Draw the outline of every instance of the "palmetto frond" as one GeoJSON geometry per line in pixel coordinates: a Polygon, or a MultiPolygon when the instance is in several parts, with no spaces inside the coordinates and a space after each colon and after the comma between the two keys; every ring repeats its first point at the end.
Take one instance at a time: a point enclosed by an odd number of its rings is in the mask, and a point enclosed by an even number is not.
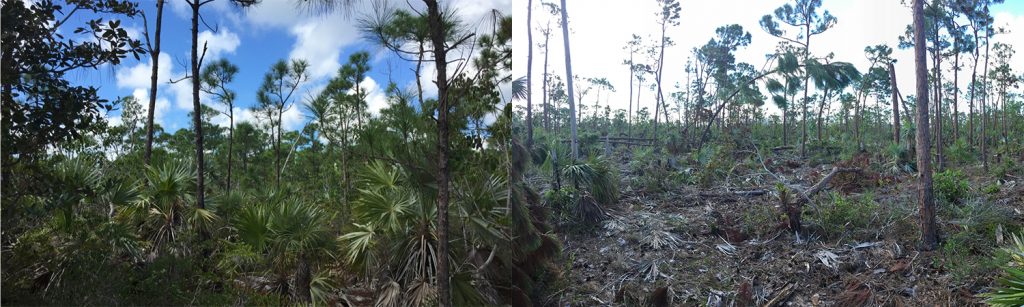
{"type": "Polygon", "coordinates": [[[425,306],[437,298],[437,288],[428,280],[416,280],[410,284],[406,293],[407,300],[409,306],[425,306]]]}
{"type": "Polygon", "coordinates": [[[372,257],[369,252],[376,244],[376,238],[377,234],[372,225],[360,224],[353,223],[358,230],[347,233],[339,237],[339,239],[348,243],[346,246],[347,251],[346,256],[346,261],[351,264],[363,264],[367,263],[368,258],[372,257]]]}
{"type": "Polygon", "coordinates": [[[233,219],[232,226],[235,230],[240,240],[250,246],[255,250],[260,251],[268,244],[270,229],[270,213],[266,205],[251,204],[242,208],[233,219]]]}
{"type": "Polygon", "coordinates": [[[171,162],[158,167],[152,165],[146,169],[145,178],[147,183],[139,193],[139,197],[122,207],[119,213],[119,219],[126,219],[141,222],[143,236],[148,237],[157,251],[169,243],[177,241],[179,229],[184,222],[193,222],[188,214],[190,209],[189,203],[193,201],[194,183],[194,175],[188,163],[175,163],[171,162]]]}
{"type": "Polygon", "coordinates": [[[563,177],[578,186],[589,186],[594,178],[595,174],[594,170],[590,164],[584,163],[580,163],[566,166],[562,171],[563,177]]]}
{"type": "Polygon", "coordinates": [[[504,238],[499,228],[500,220],[507,216],[508,208],[504,205],[508,199],[507,186],[505,180],[493,174],[485,180],[470,180],[461,184],[457,192],[458,212],[470,233],[471,237],[466,239],[475,242],[489,244],[499,244],[504,238]]]}
{"type": "Polygon", "coordinates": [[[211,211],[206,209],[194,208],[191,213],[188,219],[188,223],[193,229],[202,230],[210,234],[216,227],[216,225],[220,222],[221,218],[211,211]]]}
{"type": "Polygon", "coordinates": [[[310,285],[311,298],[314,303],[324,305],[329,305],[332,294],[336,288],[332,282],[330,276],[321,270],[312,279],[310,285]]]}
{"type": "Polygon", "coordinates": [[[527,80],[526,77],[522,77],[515,79],[512,83],[512,92],[511,94],[513,99],[520,100],[526,99],[529,94],[527,90],[526,84],[527,80]]]}
{"type": "Polygon", "coordinates": [[[371,189],[384,189],[397,187],[403,179],[404,175],[399,168],[393,166],[379,160],[376,160],[369,163],[362,171],[357,174],[360,181],[363,185],[371,189]]]}
{"type": "Polygon", "coordinates": [[[396,282],[392,281],[387,283],[380,293],[374,305],[380,307],[395,307],[402,306],[402,294],[401,285],[396,282]]]}
{"type": "Polygon", "coordinates": [[[997,285],[991,292],[980,295],[987,298],[985,302],[993,306],[1019,306],[1024,305],[1024,270],[1020,269],[1024,266],[1024,240],[1016,234],[1012,236],[1013,241],[1010,247],[1004,248],[1002,252],[1007,253],[1010,257],[1010,263],[1001,265],[1005,273],[997,281],[997,285]]]}
{"type": "Polygon", "coordinates": [[[397,232],[405,226],[403,218],[409,215],[412,206],[416,203],[416,199],[409,190],[397,187],[389,189],[360,189],[360,197],[352,208],[353,214],[358,220],[372,225],[379,229],[387,230],[391,232],[397,232]]]}
{"type": "Polygon", "coordinates": [[[317,251],[329,252],[329,248],[332,241],[328,239],[328,230],[326,226],[329,218],[327,214],[317,206],[296,200],[291,200],[278,205],[271,216],[269,229],[272,235],[273,243],[289,254],[311,254],[317,251]]]}
{"type": "Polygon", "coordinates": [[[111,247],[115,255],[127,255],[135,259],[142,259],[142,251],[144,247],[144,243],[137,237],[129,225],[113,222],[108,222],[103,224],[98,228],[96,233],[98,238],[105,240],[111,247]]]}

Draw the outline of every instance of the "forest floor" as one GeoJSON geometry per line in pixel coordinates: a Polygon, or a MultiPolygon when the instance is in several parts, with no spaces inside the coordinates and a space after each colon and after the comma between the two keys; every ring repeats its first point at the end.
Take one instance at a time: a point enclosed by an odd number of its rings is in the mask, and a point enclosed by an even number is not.
{"type": "MultiPolygon", "coordinates": [[[[799,237],[787,229],[774,182],[782,179],[788,186],[806,190],[833,167],[827,164],[811,165],[787,152],[766,156],[763,164],[749,153],[727,172],[725,181],[700,188],[695,185],[666,183],[661,191],[649,192],[637,183],[645,175],[630,168],[631,152],[618,150],[616,156],[622,179],[620,201],[604,208],[610,216],[598,226],[585,230],[560,228],[564,288],[552,294],[550,300],[561,306],[619,305],[634,306],[670,296],[674,305],[741,306],[757,305],[832,306],[893,305],[974,305],[983,301],[977,294],[985,292],[998,274],[994,258],[997,242],[1010,241],[1010,229],[1019,230],[1024,220],[1024,181],[1004,181],[997,192],[975,193],[975,200],[939,204],[939,220],[942,242],[936,251],[922,252],[917,250],[918,235],[915,178],[912,173],[895,171],[881,173],[872,170],[886,168],[866,154],[845,163],[864,167],[867,172],[833,180],[831,186],[804,207],[804,231],[799,237]],[[763,194],[739,195],[759,188],[763,194]]],[[[972,191],[978,191],[995,181],[979,170],[964,170],[972,191]]]]}

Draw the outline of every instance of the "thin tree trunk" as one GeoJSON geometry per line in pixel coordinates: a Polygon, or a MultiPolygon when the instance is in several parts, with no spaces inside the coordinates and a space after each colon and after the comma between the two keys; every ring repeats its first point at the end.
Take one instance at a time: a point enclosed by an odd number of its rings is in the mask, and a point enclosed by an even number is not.
{"type": "Polygon", "coordinates": [[[310,262],[304,254],[299,257],[298,266],[295,275],[295,296],[298,302],[303,303],[309,303],[311,300],[311,295],[310,286],[312,278],[310,262]]]}
{"type": "Polygon", "coordinates": [[[936,163],[937,170],[941,172],[944,168],[945,163],[944,150],[943,125],[943,110],[944,106],[943,101],[943,96],[941,88],[942,87],[941,56],[936,65],[940,68],[936,70],[938,74],[937,80],[936,93],[937,98],[935,102],[936,116],[936,142],[935,147],[937,159],[936,163]]]}
{"type": "Polygon", "coordinates": [[[788,125],[787,120],[788,116],[787,115],[787,108],[782,108],[782,130],[783,142],[783,146],[788,145],[788,135],[787,130],[788,125]]]}
{"type": "Polygon", "coordinates": [[[229,145],[227,157],[227,193],[231,193],[232,185],[231,178],[232,180],[232,164],[234,152],[233,149],[233,131],[234,127],[233,122],[233,107],[229,105],[229,145]]]}
{"type": "Polygon", "coordinates": [[[629,68],[630,72],[630,84],[629,103],[627,115],[627,136],[631,137],[632,120],[633,106],[633,96],[634,90],[633,92],[634,81],[633,83],[635,73],[633,69],[634,68],[633,59],[634,52],[631,49],[630,58],[630,62],[629,60],[630,66],[629,68]]]}
{"type": "Polygon", "coordinates": [[[548,52],[550,33],[550,23],[549,23],[545,32],[544,55],[544,68],[542,88],[543,92],[544,126],[545,131],[549,131],[551,127],[549,110],[548,91],[548,83],[549,79],[548,68],[548,60],[549,52],[548,52]]]}
{"type": "Polygon", "coordinates": [[[576,108],[573,94],[574,96],[573,78],[571,62],[571,54],[569,40],[569,35],[566,5],[565,0],[561,0],[562,30],[563,34],[564,46],[567,86],[570,111],[571,149],[571,157],[575,162],[579,157],[578,149],[577,128],[576,108]]]}
{"type": "Polygon", "coordinates": [[[850,131],[853,131],[853,137],[854,141],[858,143],[858,149],[860,149],[860,132],[859,134],[861,111],[860,92],[858,92],[858,96],[855,97],[854,104],[853,109],[854,107],[853,113],[854,112],[852,121],[853,127],[850,131]]]}
{"type": "Polygon", "coordinates": [[[933,250],[937,243],[937,232],[935,220],[934,200],[932,186],[932,172],[929,154],[930,148],[929,140],[928,109],[928,77],[926,64],[924,26],[923,0],[913,0],[913,25],[915,33],[915,38],[916,94],[919,98],[917,106],[916,154],[919,173],[918,177],[919,181],[918,194],[921,236],[922,234],[920,249],[925,250],[933,250]]]}
{"type": "Polygon", "coordinates": [[[528,47],[527,70],[526,80],[527,84],[526,88],[527,96],[527,106],[526,117],[527,135],[526,148],[531,150],[533,141],[533,129],[532,106],[532,82],[533,84],[532,75],[533,45],[532,32],[532,0],[528,0],[527,21],[526,20],[527,28],[528,47]]]}
{"type": "MultiPolygon", "coordinates": [[[[197,176],[196,199],[197,207],[205,210],[204,159],[203,135],[201,121],[202,111],[199,93],[200,89],[200,83],[199,74],[201,65],[198,52],[198,28],[200,3],[199,0],[192,0],[190,3],[192,9],[191,32],[192,43],[191,54],[191,72],[193,107],[194,107],[193,118],[193,122],[195,133],[195,140],[197,176]]],[[[200,236],[205,239],[206,235],[203,231],[200,236]]]]}
{"type": "Polygon", "coordinates": [[[151,77],[151,82],[150,97],[147,121],[147,133],[144,163],[148,166],[151,160],[152,149],[154,130],[154,114],[158,88],[158,75],[159,57],[161,45],[162,15],[165,0],[157,0],[157,16],[155,28],[154,47],[151,51],[152,70],[151,77]]]}
{"type": "Polygon", "coordinates": [[[969,113],[969,136],[970,144],[976,144],[975,136],[974,117],[974,103],[977,90],[977,69],[980,52],[979,43],[977,37],[978,32],[975,28],[973,39],[974,37],[975,48],[973,58],[974,56],[974,63],[972,67],[972,72],[970,88],[969,113]]]}
{"type": "Polygon", "coordinates": [[[959,138],[959,123],[958,108],[959,88],[958,83],[959,61],[960,55],[959,44],[959,40],[956,40],[954,44],[954,48],[958,48],[954,52],[954,71],[953,69],[954,76],[953,91],[954,89],[953,98],[953,126],[954,142],[959,138]]]}
{"type": "MultiPolygon", "coordinates": [[[[987,131],[988,113],[987,109],[988,87],[987,81],[989,58],[989,37],[986,36],[985,48],[986,47],[984,67],[982,78],[982,86],[983,94],[981,98],[981,110],[980,110],[982,118],[981,133],[981,143],[983,166],[983,170],[988,171],[987,131]]],[[[987,10],[987,4],[986,6],[986,12],[987,10]]]]}
{"type": "Polygon", "coordinates": [[[281,107],[278,111],[277,132],[277,137],[275,141],[275,169],[276,187],[279,191],[281,183],[281,151],[280,153],[281,146],[281,142],[283,137],[282,130],[283,123],[284,101],[281,101],[281,107]]]}
{"type": "Polygon", "coordinates": [[[421,73],[422,67],[425,51],[424,45],[424,41],[420,40],[419,43],[419,51],[415,71],[415,75],[417,87],[419,101],[422,105],[423,101],[423,90],[421,77],[421,73]]]}
{"type": "Polygon", "coordinates": [[[890,85],[892,89],[893,127],[893,140],[894,144],[899,145],[900,141],[900,133],[901,129],[900,124],[898,101],[899,97],[898,94],[895,70],[892,62],[888,63],[888,67],[890,79],[890,85]]]}
{"type": "MultiPolygon", "coordinates": [[[[636,97],[637,95],[636,106],[636,111],[639,112],[640,108],[640,94],[642,93],[643,79],[639,77],[643,76],[642,75],[638,75],[638,81],[637,92],[636,97]]],[[[642,134],[645,134],[646,130],[645,128],[642,132],[642,134]]]]}
{"type": "MultiPolygon", "coordinates": [[[[803,109],[801,144],[801,157],[806,159],[806,149],[807,127],[807,116],[808,114],[807,110],[808,98],[809,76],[805,71],[804,78],[804,90],[803,99],[801,104],[803,109]]],[[[810,21],[808,16],[808,21],[805,21],[806,26],[805,39],[805,53],[804,60],[805,66],[810,56],[809,48],[810,32],[810,21]]]]}
{"type": "MultiPolygon", "coordinates": [[[[662,77],[664,57],[664,52],[666,41],[666,31],[667,21],[662,21],[662,27],[661,40],[657,73],[656,77],[657,87],[657,93],[656,106],[654,116],[653,139],[655,144],[657,143],[658,133],[657,134],[658,126],[658,115],[659,109],[664,99],[662,89],[662,77]]],[[[667,110],[665,121],[668,122],[667,110]]]]}
{"type": "Polygon", "coordinates": [[[432,39],[437,77],[436,83],[438,90],[438,117],[437,121],[438,137],[437,205],[438,227],[437,231],[438,249],[437,270],[439,302],[441,306],[448,307],[452,306],[449,275],[449,248],[448,235],[449,227],[448,216],[449,194],[449,138],[448,115],[450,107],[449,103],[448,90],[445,31],[437,0],[423,0],[426,4],[428,13],[428,25],[432,39]]]}
{"type": "Polygon", "coordinates": [[[828,102],[829,89],[825,89],[822,97],[822,101],[820,105],[817,120],[817,137],[819,145],[823,144],[822,132],[823,118],[823,114],[825,107],[828,102]]]}

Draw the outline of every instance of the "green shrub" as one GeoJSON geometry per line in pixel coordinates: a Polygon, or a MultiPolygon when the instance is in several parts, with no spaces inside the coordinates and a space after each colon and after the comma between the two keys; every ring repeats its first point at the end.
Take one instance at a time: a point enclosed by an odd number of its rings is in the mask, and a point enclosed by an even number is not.
{"type": "Polygon", "coordinates": [[[719,145],[713,145],[701,149],[697,154],[695,158],[700,167],[693,177],[696,184],[703,188],[708,188],[717,180],[724,177],[729,167],[732,163],[728,157],[731,157],[731,148],[719,145]]]}
{"type": "Polygon", "coordinates": [[[988,278],[996,273],[1009,259],[1008,254],[997,252],[993,253],[994,238],[982,236],[977,232],[964,231],[950,235],[941,247],[941,257],[936,258],[935,261],[940,261],[942,266],[949,272],[954,282],[959,283],[969,283],[988,278]]]}
{"type": "Polygon", "coordinates": [[[566,208],[568,208],[572,201],[572,194],[575,190],[570,187],[565,187],[559,190],[548,190],[544,192],[543,201],[545,206],[551,208],[557,215],[561,215],[566,208]]]}
{"type": "Polygon", "coordinates": [[[1003,162],[996,165],[992,168],[992,174],[995,178],[1002,179],[1006,179],[1008,175],[1014,173],[1017,169],[1016,164],[1010,159],[1004,159],[1003,162]]]}
{"type": "Polygon", "coordinates": [[[833,239],[841,237],[850,231],[859,232],[869,231],[875,232],[870,226],[876,224],[879,220],[877,215],[880,207],[870,194],[864,195],[857,199],[847,197],[835,192],[833,192],[828,195],[831,200],[831,204],[826,204],[820,207],[816,217],[811,218],[824,230],[826,237],[833,239]]]}
{"type": "Polygon", "coordinates": [[[963,174],[958,170],[947,169],[947,170],[936,174],[933,180],[934,184],[934,191],[938,194],[939,198],[951,203],[953,203],[967,196],[969,191],[969,185],[963,174]]]}
{"type": "Polygon", "coordinates": [[[673,173],[665,163],[660,163],[656,160],[656,156],[650,148],[638,148],[633,151],[633,156],[628,165],[630,172],[634,174],[631,180],[632,184],[646,192],[653,193],[661,192],[665,190],[665,179],[673,177],[673,173]]]}
{"type": "Polygon", "coordinates": [[[992,194],[996,194],[1000,192],[1000,186],[997,184],[993,183],[986,186],[982,189],[983,193],[991,195],[992,194]]]}
{"type": "Polygon", "coordinates": [[[995,238],[996,233],[999,228],[1004,227],[1011,232],[1015,231],[1017,227],[1012,217],[1014,215],[1011,209],[1003,206],[998,206],[978,198],[965,201],[963,205],[957,205],[949,204],[943,208],[949,212],[943,215],[948,215],[950,222],[956,225],[961,229],[963,233],[970,233],[976,235],[976,242],[971,246],[977,249],[985,248],[989,246],[988,242],[995,238]]]}
{"type": "Polygon", "coordinates": [[[964,165],[972,163],[976,161],[975,156],[970,145],[966,143],[963,139],[957,139],[945,152],[945,157],[946,161],[955,165],[964,165]]]}

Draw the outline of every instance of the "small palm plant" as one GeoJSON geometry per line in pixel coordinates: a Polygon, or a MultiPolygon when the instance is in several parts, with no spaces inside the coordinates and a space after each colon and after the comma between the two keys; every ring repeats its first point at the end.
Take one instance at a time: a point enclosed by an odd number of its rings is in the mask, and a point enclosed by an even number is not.
{"type": "Polygon", "coordinates": [[[982,294],[982,296],[987,297],[986,303],[995,306],[1020,306],[1024,305],[1024,270],[1021,269],[1024,267],[1024,241],[1019,235],[1013,235],[1013,244],[1009,247],[1005,248],[1004,252],[1008,253],[1010,257],[1010,261],[1002,267],[1005,273],[1002,277],[997,280],[998,285],[991,293],[982,294]]]}
{"type": "Polygon", "coordinates": [[[576,200],[573,212],[575,219],[585,225],[595,225],[605,218],[605,214],[601,206],[614,204],[618,197],[618,179],[617,175],[604,158],[591,158],[586,162],[569,165],[562,170],[562,174],[568,182],[572,183],[575,190],[574,200],[576,200]]]}
{"type": "Polygon", "coordinates": [[[181,236],[202,230],[210,231],[220,219],[212,212],[194,207],[195,176],[189,163],[176,163],[170,162],[159,167],[149,166],[145,174],[145,184],[142,188],[138,200],[131,205],[123,207],[119,215],[120,219],[130,221],[139,226],[139,231],[152,245],[149,257],[152,258],[169,252],[176,255],[181,255],[190,251],[189,244],[181,244],[181,236]]]}
{"type": "Polygon", "coordinates": [[[334,257],[333,251],[338,249],[336,242],[331,234],[330,225],[333,216],[315,204],[298,199],[288,198],[275,202],[255,202],[244,205],[235,215],[230,226],[234,231],[234,242],[229,242],[224,257],[219,264],[219,268],[230,273],[251,272],[274,275],[277,292],[284,297],[290,294],[293,299],[298,302],[307,303],[316,298],[320,304],[327,298],[323,293],[328,293],[332,287],[325,277],[317,270],[324,261],[334,257]]]}
{"type": "Polygon", "coordinates": [[[503,202],[506,196],[505,183],[500,177],[472,178],[457,182],[452,210],[453,220],[450,240],[461,244],[452,244],[454,250],[448,255],[438,255],[435,222],[437,213],[432,196],[427,189],[414,189],[416,185],[402,168],[379,161],[371,162],[358,173],[359,182],[357,198],[352,208],[352,228],[339,238],[344,242],[345,260],[360,271],[373,285],[379,280],[385,281],[378,294],[377,306],[419,306],[437,304],[436,272],[439,257],[449,257],[454,265],[452,277],[453,301],[461,305],[484,305],[494,301],[488,282],[479,272],[487,266],[487,258],[506,237],[499,226],[499,220],[505,217],[503,202]]]}

